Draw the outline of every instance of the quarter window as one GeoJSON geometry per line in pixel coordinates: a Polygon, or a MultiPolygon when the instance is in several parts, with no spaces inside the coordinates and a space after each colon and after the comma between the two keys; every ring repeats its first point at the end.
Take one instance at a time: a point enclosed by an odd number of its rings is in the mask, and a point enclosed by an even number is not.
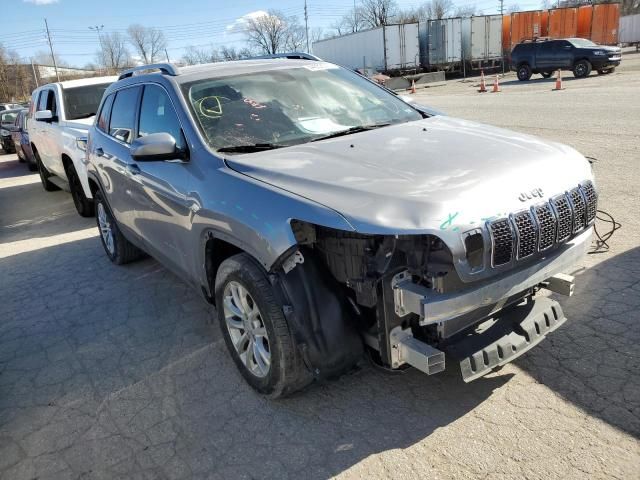
{"type": "Polygon", "coordinates": [[[135,118],[136,106],[138,103],[139,87],[134,87],[118,91],[113,102],[109,127],[109,134],[118,140],[130,144],[133,140],[133,134],[135,126],[135,118]]]}
{"type": "Polygon", "coordinates": [[[106,133],[109,133],[109,118],[113,104],[115,95],[111,94],[106,98],[101,110],[98,120],[97,125],[98,129],[106,133]]]}
{"type": "Polygon", "coordinates": [[[177,148],[183,152],[186,148],[186,144],[179,121],[168,95],[164,89],[156,85],[146,85],[144,89],[143,97],[141,105],[138,136],[142,137],[154,133],[167,133],[173,136],[176,141],[177,148]]]}

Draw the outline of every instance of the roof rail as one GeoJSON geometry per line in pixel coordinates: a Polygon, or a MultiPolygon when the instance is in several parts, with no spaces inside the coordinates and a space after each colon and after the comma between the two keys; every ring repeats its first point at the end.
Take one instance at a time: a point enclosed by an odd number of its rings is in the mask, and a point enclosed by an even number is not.
{"type": "Polygon", "coordinates": [[[265,55],[250,57],[249,60],[260,59],[300,59],[316,61],[322,61],[319,57],[308,53],[300,52],[292,52],[288,53],[281,53],[265,55]]]}
{"type": "Polygon", "coordinates": [[[155,64],[141,65],[126,70],[120,73],[118,80],[121,80],[125,78],[131,77],[137,72],[139,72],[156,69],[167,75],[176,76],[179,74],[177,67],[170,63],[159,63],[155,64]]]}

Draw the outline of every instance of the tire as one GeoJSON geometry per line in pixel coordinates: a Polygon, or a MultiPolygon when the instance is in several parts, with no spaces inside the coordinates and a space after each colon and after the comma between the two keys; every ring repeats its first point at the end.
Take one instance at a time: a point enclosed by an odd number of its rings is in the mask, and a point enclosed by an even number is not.
{"type": "Polygon", "coordinates": [[[30,172],[36,172],[38,169],[38,165],[29,161],[27,161],[27,166],[30,172]]]}
{"type": "Polygon", "coordinates": [[[541,72],[542,77],[546,79],[550,78],[553,74],[553,72],[541,72]]]}
{"type": "Polygon", "coordinates": [[[272,398],[284,397],[302,388],[311,382],[312,377],[305,367],[297,350],[295,342],[283,313],[283,304],[279,302],[265,271],[248,254],[242,253],[229,258],[220,265],[215,281],[215,294],[217,315],[224,340],[231,355],[238,369],[249,385],[259,392],[272,398]],[[253,321],[247,320],[246,311],[253,317],[253,321]]]}
{"type": "Polygon", "coordinates": [[[106,254],[114,264],[121,265],[131,262],[140,258],[144,255],[143,252],[127,240],[122,234],[113,216],[99,189],[94,196],[96,222],[98,227],[102,244],[106,254]],[[110,234],[110,241],[108,238],[110,234]]]}
{"type": "Polygon", "coordinates": [[[33,152],[36,161],[37,169],[39,173],[42,185],[45,191],[55,191],[59,190],[59,187],[48,180],[52,176],[46,169],[42,163],[39,154],[34,147],[33,152]]]}
{"type": "Polygon", "coordinates": [[[24,163],[26,162],[26,158],[24,157],[24,153],[20,150],[21,151],[16,151],[17,156],[20,163],[24,163]]]}
{"type": "Polygon", "coordinates": [[[573,68],[573,73],[575,78],[583,78],[588,77],[592,69],[592,64],[588,61],[583,59],[576,62],[573,68]]]}
{"type": "Polygon", "coordinates": [[[518,80],[523,81],[527,81],[531,78],[532,74],[532,72],[531,67],[527,64],[523,64],[519,66],[518,65],[517,74],[518,80]]]}
{"type": "Polygon", "coordinates": [[[84,192],[81,182],[73,164],[69,163],[65,169],[69,183],[70,188],[75,207],[79,215],[85,217],[92,217],[94,214],[94,205],[93,201],[87,198],[84,192]]]}

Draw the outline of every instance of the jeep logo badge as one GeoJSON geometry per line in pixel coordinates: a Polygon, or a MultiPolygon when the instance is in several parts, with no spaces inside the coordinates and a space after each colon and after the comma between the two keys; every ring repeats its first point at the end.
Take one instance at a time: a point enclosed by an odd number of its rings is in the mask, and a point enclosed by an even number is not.
{"type": "Polygon", "coordinates": [[[542,198],[543,194],[543,190],[540,188],[536,188],[528,192],[522,192],[518,197],[520,201],[524,202],[535,197],[542,198]]]}

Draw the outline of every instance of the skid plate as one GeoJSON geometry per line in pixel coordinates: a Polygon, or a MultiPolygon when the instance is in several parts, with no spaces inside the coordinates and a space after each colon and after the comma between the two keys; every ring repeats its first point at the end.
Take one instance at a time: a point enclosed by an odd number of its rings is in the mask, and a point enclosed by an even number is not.
{"type": "Polygon", "coordinates": [[[514,307],[506,312],[484,331],[470,333],[457,342],[446,347],[446,352],[452,357],[459,360],[463,379],[467,383],[488,373],[495,368],[503,365],[515,359],[539,343],[549,333],[553,331],[565,322],[566,318],[558,302],[545,297],[541,297],[527,304],[514,307]]]}

